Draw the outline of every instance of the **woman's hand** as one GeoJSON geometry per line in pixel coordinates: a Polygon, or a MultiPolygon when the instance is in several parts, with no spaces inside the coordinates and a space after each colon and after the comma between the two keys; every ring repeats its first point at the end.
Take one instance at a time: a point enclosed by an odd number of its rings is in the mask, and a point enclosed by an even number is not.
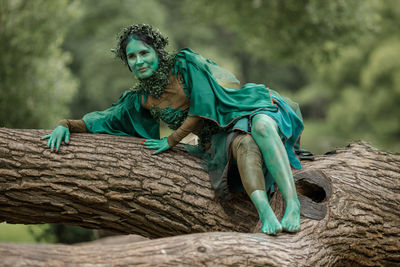
{"type": "Polygon", "coordinates": [[[165,136],[164,138],[160,140],[154,139],[147,139],[144,143],[147,149],[157,149],[156,151],[152,153],[154,155],[169,149],[170,147],[167,141],[167,139],[165,136]]]}
{"type": "Polygon", "coordinates": [[[53,130],[51,134],[43,136],[42,139],[49,139],[46,147],[50,147],[52,153],[53,152],[58,152],[60,145],[63,140],[67,144],[69,144],[70,138],[70,133],[69,129],[63,126],[59,125],[53,130]]]}

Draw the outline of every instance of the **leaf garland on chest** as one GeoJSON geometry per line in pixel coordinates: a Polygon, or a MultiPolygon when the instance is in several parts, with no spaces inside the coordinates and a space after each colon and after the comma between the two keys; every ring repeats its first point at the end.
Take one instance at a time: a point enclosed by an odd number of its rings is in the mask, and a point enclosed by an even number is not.
{"type": "Polygon", "coordinates": [[[169,82],[169,77],[170,71],[174,63],[176,54],[172,55],[167,55],[165,60],[160,60],[158,68],[153,75],[145,79],[139,79],[139,81],[133,88],[133,90],[141,94],[146,95],[148,94],[158,99],[160,98],[169,82]]]}

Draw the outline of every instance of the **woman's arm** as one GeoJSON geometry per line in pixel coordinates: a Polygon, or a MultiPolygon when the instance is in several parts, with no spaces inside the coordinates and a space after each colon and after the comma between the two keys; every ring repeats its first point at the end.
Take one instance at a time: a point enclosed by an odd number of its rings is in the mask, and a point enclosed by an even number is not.
{"type": "Polygon", "coordinates": [[[65,120],[61,120],[58,124],[58,126],[62,126],[68,128],[71,133],[87,133],[88,131],[86,125],[83,120],[73,120],[63,119],[65,120]]]}
{"type": "Polygon", "coordinates": [[[183,123],[178,129],[168,136],[167,141],[170,147],[172,147],[179,143],[179,142],[189,134],[193,132],[196,132],[201,129],[202,125],[202,118],[198,117],[188,116],[183,123]]]}

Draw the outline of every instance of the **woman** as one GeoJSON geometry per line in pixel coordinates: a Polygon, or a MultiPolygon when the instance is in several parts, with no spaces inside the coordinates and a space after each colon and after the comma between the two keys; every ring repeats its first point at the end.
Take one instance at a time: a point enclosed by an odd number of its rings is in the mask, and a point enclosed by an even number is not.
{"type": "Polygon", "coordinates": [[[172,56],[164,50],[168,40],[148,25],[133,25],[124,29],[120,35],[115,53],[138,79],[139,83],[135,89],[124,93],[116,104],[104,111],[90,113],[84,116],[82,120],[62,120],[51,134],[43,137],[49,139],[48,144],[52,151],[57,152],[62,141],[69,143],[69,132],[108,133],[118,135],[126,135],[146,138],[146,148],[157,150],[152,154],[157,154],[174,146],[192,131],[199,136],[201,149],[207,156],[210,178],[213,187],[221,197],[227,197],[231,191],[239,191],[244,188],[257,210],[263,225],[262,232],[269,234],[275,234],[282,231],[297,232],[300,228],[300,206],[296,191],[290,166],[301,168],[300,162],[295,155],[294,150],[303,128],[302,120],[285,101],[275,92],[270,90],[263,85],[246,84],[240,90],[221,86],[217,81],[228,82],[238,82],[233,75],[187,48],[172,56]],[[269,204],[267,193],[274,181],[277,185],[286,201],[286,209],[283,219],[279,222],[269,204]],[[159,139],[159,119],[164,120],[174,131],[168,138],[159,139]],[[240,176],[236,175],[235,168],[237,168],[240,176]]]}

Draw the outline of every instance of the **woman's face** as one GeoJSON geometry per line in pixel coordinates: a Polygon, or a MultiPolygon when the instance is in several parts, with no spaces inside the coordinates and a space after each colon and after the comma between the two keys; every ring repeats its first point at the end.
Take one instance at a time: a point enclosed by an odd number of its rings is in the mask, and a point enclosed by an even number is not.
{"type": "Polygon", "coordinates": [[[141,79],[145,79],[153,75],[157,69],[159,64],[159,59],[155,50],[150,46],[141,41],[132,38],[128,43],[126,49],[127,62],[131,70],[137,78],[141,79]]]}

